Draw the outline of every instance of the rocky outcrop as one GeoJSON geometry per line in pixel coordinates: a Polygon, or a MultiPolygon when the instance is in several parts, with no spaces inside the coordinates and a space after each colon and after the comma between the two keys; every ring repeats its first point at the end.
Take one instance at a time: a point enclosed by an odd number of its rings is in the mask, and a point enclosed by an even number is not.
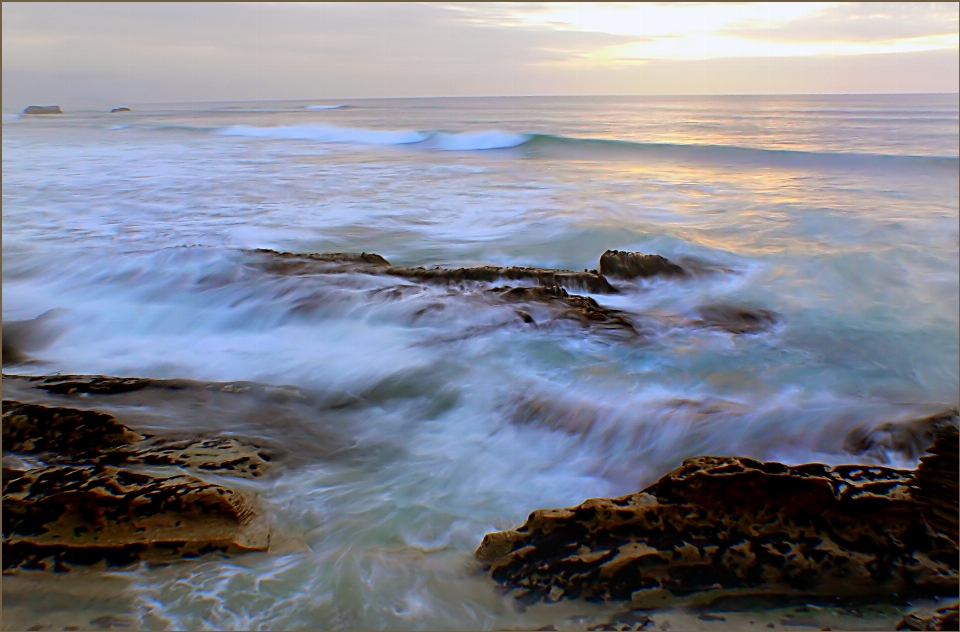
{"type": "Polygon", "coordinates": [[[95,411],[21,403],[16,401],[3,400],[3,449],[8,452],[35,455],[50,463],[130,465],[173,466],[204,472],[259,479],[270,467],[271,453],[229,437],[153,437],[135,432],[107,414],[95,411]]]}
{"type": "Polygon", "coordinates": [[[3,570],[66,570],[75,565],[105,564],[115,566],[140,560],[157,561],[196,556],[211,552],[228,553],[267,549],[269,534],[250,498],[224,486],[213,484],[171,468],[248,478],[259,478],[269,467],[270,453],[228,437],[153,437],[133,431],[109,414],[88,410],[3,401],[3,570]],[[30,456],[38,468],[8,467],[7,453],[11,453],[10,463],[25,463],[15,455],[30,456]],[[169,475],[157,474],[156,468],[169,467],[169,475]],[[137,467],[146,465],[155,468],[147,472],[137,467]]]}
{"type": "Polygon", "coordinates": [[[927,449],[929,454],[921,459],[915,478],[916,484],[914,495],[928,524],[951,539],[956,545],[960,540],[958,517],[960,513],[960,484],[958,456],[960,452],[957,425],[951,425],[939,430],[934,445],[927,449]]]}
{"type": "Polygon", "coordinates": [[[3,475],[3,568],[6,573],[12,569],[65,571],[76,565],[88,566],[102,562],[109,566],[121,566],[140,560],[156,561],[194,557],[211,552],[229,553],[267,549],[269,536],[267,528],[255,520],[257,513],[246,497],[232,490],[187,475],[159,476],[108,466],[77,467],[54,466],[23,472],[4,470],[3,475]]]}
{"type": "Polygon", "coordinates": [[[582,290],[595,293],[617,293],[616,289],[596,270],[580,272],[539,268],[486,266],[454,269],[394,266],[381,256],[371,253],[345,253],[299,254],[260,249],[254,252],[268,256],[262,267],[272,273],[290,275],[347,272],[358,272],[370,274],[382,274],[409,279],[425,283],[450,285],[471,282],[527,281],[543,286],[559,286],[574,290],[582,290]]]}
{"type": "MultiPolygon", "coordinates": [[[[943,523],[925,519],[926,479],[918,473],[872,466],[847,465],[829,468],[819,463],[790,467],[743,458],[701,457],[686,460],[681,467],[639,493],[612,499],[592,499],[570,509],[533,511],[526,523],[515,530],[487,534],[476,555],[496,581],[512,589],[517,597],[531,601],[570,598],[629,600],[634,607],[654,607],[676,602],[702,604],[730,596],[808,596],[851,597],[956,595],[960,584],[956,535],[957,513],[943,523]]],[[[958,451],[955,428],[938,436],[937,452],[958,451]]],[[[946,474],[946,461],[934,461],[938,477],[946,474]]],[[[959,478],[954,459],[950,480],[959,478]]]]}
{"type": "Polygon", "coordinates": [[[132,110],[128,107],[119,107],[111,109],[111,113],[131,112],[130,111],[132,110]]]}
{"type": "Polygon", "coordinates": [[[42,106],[32,105],[25,108],[23,113],[32,115],[53,114],[61,114],[63,113],[59,105],[54,105],[42,106]]]}
{"type": "Polygon", "coordinates": [[[699,318],[692,321],[692,325],[713,329],[718,329],[734,334],[751,334],[763,332],[779,322],[780,317],[772,311],[738,306],[716,304],[703,306],[697,309],[697,314],[699,318]]]}
{"type": "Polygon", "coordinates": [[[687,272],[682,268],[659,255],[608,250],[600,257],[600,274],[621,279],[647,278],[655,276],[687,276],[687,272]]]}
{"type": "MultiPolygon", "coordinates": [[[[560,310],[554,317],[577,321],[584,327],[624,333],[634,337],[639,335],[632,323],[618,311],[602,307],[591,298],[567,293],[562,287],[556,286],[542,287],[493,288],[489,291],[507,303],[542,303],[560,310]]],[[[518,312],[524,322],[535,324],[534,318],[525,312],[518,312]]]]}
{"type": "Polygon", "coordinates": [[[910,614],[904,617],[896,626],[895,630],[927,631],[940,630],[944,631],[949,630],[960,630],[960,606],[954,605],[937,609],[936,614],[929,617],[920,617],[915,614],[910,614]]]}

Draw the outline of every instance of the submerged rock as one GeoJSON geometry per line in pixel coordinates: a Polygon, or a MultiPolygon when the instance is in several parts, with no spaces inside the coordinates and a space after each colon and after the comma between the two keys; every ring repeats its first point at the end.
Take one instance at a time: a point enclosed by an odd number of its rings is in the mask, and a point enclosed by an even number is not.
{"type": "Polygon", "coordinates": [[[63,113],[59,105],[52,105],[42,106],[32,105],[25,108],[23,112],[25,114],[61,114],[63,113]]]}
{"type": "Polygon", "coordinates": [[[159,476],[108,466],[77,467],[54,466],[25,472],[5,470],[3,474],[3,569],[67,571],[74,565],[91,565],[103,562],[109,566],[120,566],[142,560],[155,561],[194,557],[211,552],[228,553],[267,549],[270,535],[266,526],[253,519],[258,514],[246,497],[232,490],[187,475],[159,476]]]}
{"type": "Polygon", "coordinates": [[[926,631],[941,630],[960,630],[960,605],[956,604],[949,606],[937,609],[936,614],[929,617],[922,618],[914,614],[910,614],[904,617],[896,626],[896,630],[926,631]]]}
{"type": "Polygon", "coordinates": [[[119,107],[111,109],[111,113],[129,112],[132,110],[128,107],[122,106],[123,107],[119,107]]]}
{"type": "Polygon", "coordinates": [[[925,458],[917,472],[870,466],[848,465],[831,468],[821,464],[789,466],[743,458],[695,457],[639,493],[612,499],[591,499],[574,508],[534,511],[525,524],[514,530],[488,534],[475,554],[496,581],[513,589],[515,596],[532,601],[571,598],[630,600],[634,607],[649,608],[680,601],[695,605],[731,596],[803,596],[852,597],[957,595],[958,587],[957,514],[929,509],[946,507],[946,496],[929,490],[929,480],[958,480],[956,426],[938,435],[934,460],[925,458]]]}
{"type": "Polygon", "coordinates": [[[15,453],[39,455],[48,463],[131,465],[175,466],[206,472],[258,479],[270,468],[271,453],[228,437],[152,437],[138,433],[123,425],[112,416],[101,412],[62,407],[51,407],[5,400],[3,404],[3,450],[15,453]]]}
{"type": "Polygon", "coordinates": [[[4,322],[2,328],[2,362],[3,366],[28,363],[32,361],[30,357],[26,352],[42,348],[46,346],[59,335],[54,323],[58,310],[51,310],[33,319],[4,322]]]}
{"type": "Polygon", "coordinates": [[[614,250],[608,250],[600,257],[600,274],[622,279],[645,278],[656,276],[686,276],[687,272],[682,268],[659,255],[634,252],[626,252],[614,250]]]}
{"type": "MultiPolygon", "coordinates": [[[[559,308],[558,318],[574,320],[578,322],[584,327],[598,328],[623,332],[636,336],[638,333],[631,322],[624,318],[619,311],[602,307],[593,298],[570,294],[560,286],[542,287],[491,288],[490,292],[495,294],[503,301],[513,303],[541,303],[559,308]]],[[[533,323],[533,318],[524,312],[519,312],[524,322],[533,323]]]]}
{"type": "Polygon", "coordinates": [[[694,325],[726,331],[735,334],[748,334],[759,333],[770,328],[779,322],[780,318],[776,313],[768,310],[726,305],[708,305],[700,307],[697,311],[699,319],[693,321],[694,325]]]}
{"type": "Polygon", "coordinates": [[[556,285],[575,290],[582,290],[595,293],[617,293],[616,289],[596,270],[580,272],[539,268],[486,266],[454,269],[394,266],[381,256],[371,253],[345,253],[299,254],[260,249],[254,252],[269,256],[262,267],[271,273],[288,275],[353,272],[388,275],[433,284],[457,284],[467,282],[529,281],[542,286],[552,286],[556,285]]]}

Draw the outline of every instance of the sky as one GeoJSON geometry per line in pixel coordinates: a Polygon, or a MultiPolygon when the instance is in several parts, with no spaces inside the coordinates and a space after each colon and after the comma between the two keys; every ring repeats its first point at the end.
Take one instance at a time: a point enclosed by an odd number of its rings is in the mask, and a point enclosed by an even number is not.
{"type": "Polygon", "coordinates": [[[4,109],[54,103],[69,107],[171,102],[448,96],[867,93],[871,92],[960,92],[960,3],[190,3],[76,3],[2,2],[2,99],[4,109]]]}

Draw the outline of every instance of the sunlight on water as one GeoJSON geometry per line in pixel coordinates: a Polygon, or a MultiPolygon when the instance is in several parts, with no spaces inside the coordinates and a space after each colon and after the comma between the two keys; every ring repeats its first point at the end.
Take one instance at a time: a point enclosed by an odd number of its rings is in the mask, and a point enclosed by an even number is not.
{"type": "MultiPolygon", "coordinates": [[[[232,425],[218,417],[201,420],[215,430],[270,439],[302,460],[274,478],[234,486],[257,493],[273,524],[273,552],[121,571],[80,600],[63,597],[79,587],[62,582],[41,592],[4,578],[5,612],[65,619],[121,611],[155,629],[530,628],[610,611],[611,606],[571,603],[522,609],[479,573],[471,555],[485,533],[521,523],[531,510],[635,491],[697,454],[738,455],[788,462],[850,462],[842,440],[856,425],[911,418],[957,402],[960,310],[956,95],[898,97],[780,97],[767,99],[486,99],[350,102],[348,107],[255,103],[207,109],[134,109],[120,130],[106,113],[80,112],[53,119],[3,119],[3,322],[44,317],[54,335],[29,353],[39,362],[4,368],[19,374],[77,373],[290,384],[323,398],[355,397],[363,407],[306,406],[297,418],[248,416],[232,425]],[[684,280],[661,279],[628,284],[620,295],[592,295],[601,305],[625,311],[644,335],[631,343],[594,334],[571,321],[549,329],[524,328],[511,307],[491,302],[473,287],[418,286],[403,279],[361,274],[284,276],[263,270],[251,248],[301,252],[376,252],[398,266],[514,265],[593,270],[607,248],[656,253],[699,272],[684,280]],[[776,312],[778,324],[761,334],[741,335],[688,325],[710,305],[744,306],[776,312]]],[[[913,468],[914,461],[889,453],[888,464],[913,468]]]]}

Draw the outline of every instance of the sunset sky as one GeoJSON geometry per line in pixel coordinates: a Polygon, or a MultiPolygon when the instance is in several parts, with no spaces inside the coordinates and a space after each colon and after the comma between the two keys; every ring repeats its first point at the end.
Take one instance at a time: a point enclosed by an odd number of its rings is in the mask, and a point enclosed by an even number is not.
{"type": "Polygon", "coordinates": [[[683,3],[679,4],[455,3],[254,3],[234,4],[218,3],[2,3],[3,107],[16,110],[32,103],[55,103],[72,107],[184,101],[349,98],[402,96],[928,92],[957,92],[960,87],[960,3],[683,3]]]}

